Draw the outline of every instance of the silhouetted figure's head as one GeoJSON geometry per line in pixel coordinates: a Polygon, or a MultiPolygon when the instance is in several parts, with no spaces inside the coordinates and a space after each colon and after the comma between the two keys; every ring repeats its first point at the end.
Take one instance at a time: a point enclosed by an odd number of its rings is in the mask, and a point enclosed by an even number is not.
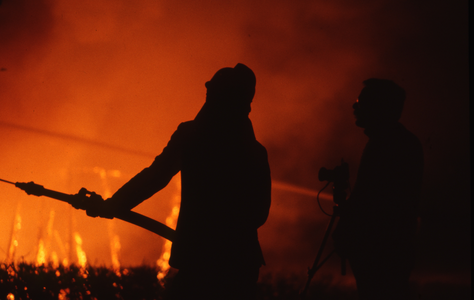
{"type": "Polygon", "coordinates": [[[211,80],[205,83],[207,89],[206,104],[211,109],[218,112],[223,115],[248,115],[251,109],[250,105],[255,94],[256,78],[254,73],[250,68],[240,63],[233,68],[228,67],[220,69],[212,78],[211,80]]]}
{"type": "Polygon", "coordinates": [[[388,125],[395,123],[400,119],[406,95],[405,90],[391,80],[371,78],[363,82],[365,86],[362,90],[356,102],[353,106],[356,119],[356,125],[363,128],[370,128],[388,125]]]}

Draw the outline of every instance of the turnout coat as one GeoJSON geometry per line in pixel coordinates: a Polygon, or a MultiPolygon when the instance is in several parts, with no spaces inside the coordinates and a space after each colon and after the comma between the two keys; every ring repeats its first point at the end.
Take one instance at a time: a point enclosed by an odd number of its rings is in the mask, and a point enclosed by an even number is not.
{"type": "Polygon", "coordinates": [[[271,179],[266,149],[256,140],[250,119],[246,117],[235,121],[215,120],[198,116],[195,120],[181,123],[162,152],[149,167],[144,169],[115,193],[109,201],[121,209],[131,209],[166,186],[175,174],[181,172],[182,193],[180,211],[170,257],[170,265],[176,269],[208,265],[212,267],[239,266],[258,267],[265,263],[258,240],[257,229],[264,224],[268,216],[271,199],[271,179]]]}

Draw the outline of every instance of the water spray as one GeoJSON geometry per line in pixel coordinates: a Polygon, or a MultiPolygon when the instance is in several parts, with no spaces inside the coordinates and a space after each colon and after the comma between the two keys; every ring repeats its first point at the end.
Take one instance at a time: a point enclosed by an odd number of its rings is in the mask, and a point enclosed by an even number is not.
{"type": "MultiPolygon", "coordinates": [[[[79,193],[75,194],[67,194],[45,188],[41,185],[31,182],[26,183],[22,182],[14,182],[2,179],[0,179],[1,182],[3,182],[14,185],[27,193],[28,195],[43,196],[66,202],[75,208],[85,210],[104,202],[101,196],[84,188],[80,189],[79,193]]],[[[116,218],[137,225],[163,237],[168,240],[173,241],[175,231],[171,228],[155,220],[138,213],[131,211],[121,211],[114,214],[115,215],[108,214],[96,215],[100,217],[110,219],[116,218]]]]}

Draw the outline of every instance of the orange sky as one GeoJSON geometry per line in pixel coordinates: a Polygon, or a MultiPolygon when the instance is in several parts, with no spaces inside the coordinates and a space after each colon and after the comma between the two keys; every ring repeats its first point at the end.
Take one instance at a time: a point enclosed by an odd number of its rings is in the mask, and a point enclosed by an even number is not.
{"type": "MultiPolygon", "coordinates": [[[[392,79],[406,87],[409,97],[403,120],[419,137],[426,148],[428,170],[441,174],[468,161],[466,87],[464,63],[467,58],[463,36],[455,38],[439,30],[449,23],[455,31],[465,24],[452,21],[454,14],[444,14],[445,19],[435,17],[443,7],[430,4],[431,11],[422,14],[423,4],[400,4],[396,1],[368,1],[357,4],[350,1],[308,1],[295,5],[293,1],[274,1],[271,5],[254,1],[227,2],[223,1],[141,1],[137,2],[91,1],[71,2],[47,0],[28,3],[21,1],[4,1],[0,7],[0,135],[0,177],[12,181],[32,181],[66,193],[75,193],[82,187],[104,194],[107,188],[113,192],[137,172],[148,165],[164,146],[180,122],[194,118],[204,101],[205,91],[204,84],[218,69],[241,62],[253,69],[257,77],[257,90],[251,114],[257,137],[268,149],[274,181],[316,190],[324,185],[316,180],[319,167],[335,167],[343,157],[351,165],[351,178],[354,182],[359,157],[366,139],[361,130],[354,126],[351,107],[365,79],[378,76],[392,79]],[[449,109],[443,106],[443,97],[454,89],[459,93],[449,109]],[[106,183],[93,168],[120,172],[120,177],[109,176],[106,183]],[[455,45],[447,55],[435,37],[455,45]],[[444,153],[447,142],[459,149],[454,155],[444,153]],[[443,133],[443,128],[462,128],[458,135],[443,133]],[[456,74],[458,80],[449,79],[443,73],[456,74]],[[434,61],[440,67],[434,71],[428,69],[434,61]],[[442,114],[453,116],[439,124],[442,114]],[[449,56],[454,57],[450,64],[443,63],[449,56]]],[[[56,211],[54,224],[66,243],[69,229],[76,228],[83,236],[85,250],[91,262],[108,263],[108,221],[91,219],[55,200],[26,196],[23,192],[5,184],[0,184],[2,223],[0,246],[5,253],[16,210],[23,216],[17,255],[31,259],[52,210],[56,211]]],[[[323,229],[327,219],[319,212],[313,197],[274,188],[273,207],[269,222],[261,231],[263,245],[270,248],[281,242],[281,252],[267,253],[274,266],[286,255],[307,258],[293,263],[292,268],[305,273],[318,246],[317,240],[307,240],[323,229]],[[283,224],[288,232],[278,232],[283,224]]],[[[120,221],[114,221],[113,229],[121,236],[123,264],[153,263],[159,254],[162,241],[154,235],[120,221]],[[138,243],[148,245],[137,251],[132,248],[138,243]]],[[[172,186],[136,209],[163,222],[170,208],[169,199],[174,193],[172,186]]],[[[434,174],[428,178],[428,188],[439,185],[434,174]]],[[[428,206],[426,211],[436,213],[442,205],[440,201],[437,207],[428,206]]],[[[463,12],[464,6],[452,6],[453,13],[463,12]]],[[[464,186],[458,198],[464,199],[468,189],[464,186]]],[[[456,170],[454,174],[465,175],[466,169],[456,170]]]]}

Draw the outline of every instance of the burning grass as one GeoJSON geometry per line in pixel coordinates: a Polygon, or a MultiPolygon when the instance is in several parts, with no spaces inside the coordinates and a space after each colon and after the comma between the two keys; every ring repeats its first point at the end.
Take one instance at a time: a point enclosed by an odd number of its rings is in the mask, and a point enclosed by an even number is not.
{"type": "Polygon", "coordinates": [[[37,266],[27,263],[1,264],[0,271],[0,299],[70,299],[162,299],[164,288],[157,279],[158,268],[146,266],[123,268],[118,272],[106,267],[96,267],[88,266],[84,268],[75,265],[54,267],[50,265],[37,266]]]}
{"type": "MultiPolygon", "coordinates": [[[[23,299],[53,299],[57,300],[76,299],[92,300],[113,299],[164,299],[167,285],[173,281],[173,271],[161,283],[157,276],[160,271],[159,267],[144,266],[116,269],[105,267],[94,267],[89,265],[84,268],[74,264],[67,266],[60,266],[56,267],[51,264],[37,266],[29,263],[22,262],[14,264],[1,263],[0,268],[0,299],[14,300],[23,299]]],[[[259,282],[257,295],[257,299],[298,299],[298,293],[302,282],[296,277],[285,278],[272,276],[268,274],[263,276],[259,282]]],[[[327,281],[317,281],[308,295],[307,299],[312,299],[316,297],[322,297],[326,299],[351,299],[351,290],[343,290],[331,284],[332,278],[327,278],[327,281]]]]}
{"type": "MultiPolygon", "coordinates": [[[[1,264],[0,271],[0,299],[65,299],[163,299],[166,291],[166,285],[172,280],[172,276],[167,279],[164,285],[158,280],[157,275],[160,271],[158,267],[143,266],[127,268],[123,268],[119,271],[115,271],[111,268],[86,266],[85,268],[75,265],[54,267],[50,264],[38,266],[22,262],[17,264],[1,264]]],[[[296,299],[298,295],[298,289],[300,282],[291,279],[275,278],[264,276],[259,284],[258,299],[296,299]]],[[[326,293],[325,289],[318,288],[318,295],[326,293]]]]}

